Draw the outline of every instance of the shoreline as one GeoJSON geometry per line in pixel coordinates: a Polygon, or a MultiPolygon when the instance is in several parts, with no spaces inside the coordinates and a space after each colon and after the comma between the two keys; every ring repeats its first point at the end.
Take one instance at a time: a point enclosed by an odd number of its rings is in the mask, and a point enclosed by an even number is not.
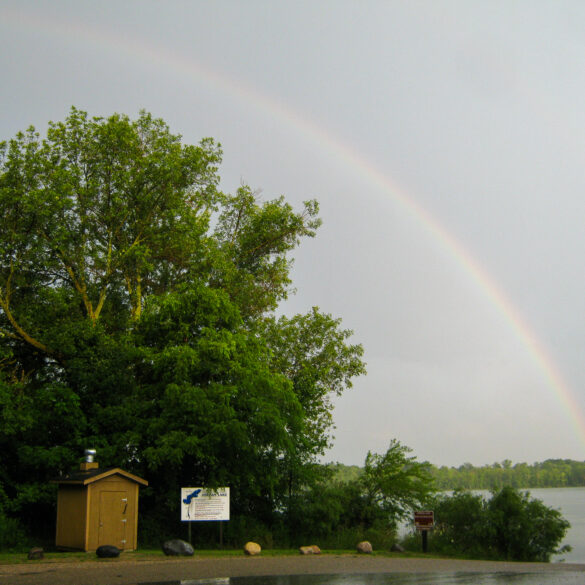
{"type": "Polygon", "coordinates": [[[325,554],[310,556],[297,555],[273,556],[212,558],[195,556],[189,558],[165,557],[154,560],[103,559],[79,562],[60,562],[29,561],[24,563],[0,565],[0,584],[21,585],[116,585],[135,585],[141,583],[169,582],[185,580],[282,575],[413,573],[528,573],[532,574],[559,573],[585,573],[585,564],[555,563],[534,563],[391,557],[350,554],[325,554]]]}

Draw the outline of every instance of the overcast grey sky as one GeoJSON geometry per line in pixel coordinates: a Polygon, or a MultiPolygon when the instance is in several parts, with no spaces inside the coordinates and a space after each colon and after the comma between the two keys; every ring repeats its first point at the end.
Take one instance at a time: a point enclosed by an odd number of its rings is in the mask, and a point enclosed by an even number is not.
{"type": "Polygon", "coordinates": [[[295,1],[61,0],[0,0],[0,141],[33,124],[44,132],[48,120],[63,120],[72,104],[96,116],[122,112],[134,117],[143,108],[164,119],[191,144],[211,135],[223,144],[222,188],[231,192],[244,181],[268,199],[284,194],[296,207],[309,198],[319,199],[324,225],[315,239],[304,242],[297,252],[293,276],[298,292],[283,309],[286,313],[305,312],[315,305],[339,318],[364,347],[369,373],[335,403],[336,441],[326,459],[361,465],[368,450],[383,453],[392,437],[411,447],[416,458],[440,465],[485,464],[503,460],[534,462],[550,458],[585,459],[585,272],[585,3],[559,0],[295,1]]]}

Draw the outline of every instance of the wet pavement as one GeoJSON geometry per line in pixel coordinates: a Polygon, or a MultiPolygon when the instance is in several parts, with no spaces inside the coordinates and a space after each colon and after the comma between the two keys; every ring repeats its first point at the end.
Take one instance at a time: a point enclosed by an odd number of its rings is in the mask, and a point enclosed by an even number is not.
{"type": "Polygon", "coordinates": [[[386,574],[313,575],[260,576],[248,577],[240,577],[148,583],[141,583],[135,585],[468,585],[538,585],[542,584],[551,585],[581,585],[585,584],[585,578],[583,572],[553,573],[540,574],[530,573],[457,573],[433,573],[411,574],[400,573],[386,574]]]}
{"type": "Polygon", "coordinates": [[[460,585],[464,584],[483,585],[501,584],[524,585],[585,585],[585,564],[514,563],[421,558],[411,558],[359,555],[335,555],[299,556],[246,557],[195,557],[184,559],[167,557],[159,560],[137,560],[109,559],[81,562],[25,562],[21,564],[0,565],[0,585],[351,585],[460,585]]]}

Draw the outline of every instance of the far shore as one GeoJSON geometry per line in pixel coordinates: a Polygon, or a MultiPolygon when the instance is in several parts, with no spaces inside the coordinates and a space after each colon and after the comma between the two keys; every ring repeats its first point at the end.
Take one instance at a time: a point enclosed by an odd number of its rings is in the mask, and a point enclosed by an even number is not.
{"type": "Polygon", "coordinates": [[[244,576],[329,574],[408,573],[523,573],[540,574],[554,572],[585,573],[585,564],[555,563],[527,563],[460,560],[437,558],[411,558],[400,556],[344,554],[335,553],[305,556],[292,554],[248,557],[231,555],[197,556],[186,558],[155,556],[147,556],[130,558],[123,555],[119,559],[77,560],[73,557],[61,560],[52,558],[43,560],[17,563],[0,562],[0,584],[21,585],[132,585],[139,583],[170,582],[184,580],[223,578],[244,576]]]}

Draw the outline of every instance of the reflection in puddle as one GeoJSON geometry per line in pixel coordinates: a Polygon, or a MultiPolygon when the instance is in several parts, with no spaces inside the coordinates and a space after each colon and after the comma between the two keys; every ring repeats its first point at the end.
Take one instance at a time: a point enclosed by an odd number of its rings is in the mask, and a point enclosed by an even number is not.
{"type": "Polygon", "coordinates": [[[469,585],[540,585],[544,582],[548,585],[583,585],[583,573],[516,573],[460,573],[422,573],[358,574],[265,576],[195,579],[172,581],[140,583],[136,585],[469,585]]]}

